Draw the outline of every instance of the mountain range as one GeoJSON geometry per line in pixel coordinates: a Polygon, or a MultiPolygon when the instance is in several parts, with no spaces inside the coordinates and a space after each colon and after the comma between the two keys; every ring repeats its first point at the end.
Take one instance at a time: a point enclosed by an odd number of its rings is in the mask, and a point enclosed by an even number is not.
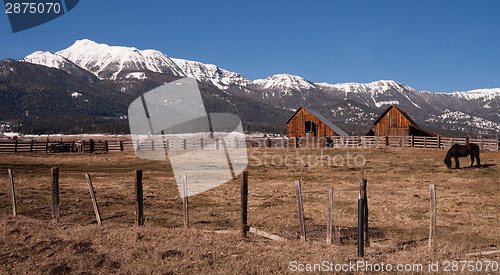
{"type": "Polygon", "coordinates": [[[500,105],[500,88],[448,93],[435,93],[427,91],[418,91],[406,85],[390,80],[382,80],[369,83],[314,83],[299,76],[284,74],[277,74],[264,79],[250,80],[238,73],[225,70],[215,65],[170,57],[157,50],[141,50],[131,47],[111,46],[84,39],[59,52],[37,51],[20,60],[0,60],[0,99],[3,107],[0,113],[0,120],[24,125],[23,132],[63,131],[69,132],[106,130],[101,125],[114,125],[109,131],[127,132],[126,113],[128,105],[133,99],[155,87],[183,77],[191,77],[197,79],[208,112],[231,112],[241,116],[246,131],[275,132],[285,133],[287,119],[301,106],[314,109],[350,134],[365,135],[371,127],[374,120],[384,109],[393,104],[404,110],[422,127],[443,135],[460,135],[464,134],[494,136],[500,131],[500,118],[498,112],[500,105]],[[71,125],[69,129],[56,129],[40,123],[45,120],[57,124],[57,120],[64,120],[71,125]]]}

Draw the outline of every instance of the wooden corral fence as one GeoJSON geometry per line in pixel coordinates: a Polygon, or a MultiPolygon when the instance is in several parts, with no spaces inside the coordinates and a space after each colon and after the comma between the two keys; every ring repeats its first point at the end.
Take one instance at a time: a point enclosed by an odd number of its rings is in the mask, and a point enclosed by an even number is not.
{"type": "MultiPolygon", "coordinates": [[[[130,140],[99,141],[89,140],[82,140],[66,142],[56,141],[12,140],[0,141],[0,152],[87,152],[133,151],[135,146],[139,151],[170,150],[187,150],[212,148],[212,149],[237,148],[247,147],[252,149],[267,148],[357,148],[406,147],[447,149],[456,143],[465,145],[465,138],[452,138],[439,136],[435,137],[409,136],[335,136],[333,137],[295,137],[289,138],[279,137],[275,138],[263,137],[248,137],[244,139],[225,139],[223,144],[221,139],[212,140],[200,138],[168,139],[162,141],[134,142],[130,140]]],[[[482,139],[470,139],[470,142],[478,144],[482,150],[499,151],[500,143],[499,139],[482,139]]]]}
{"type": "Polygon", "coordinates": [[[24,152],[97,152],[101,151],[102,152],[109,151],[108,141],[96,141],[92,140],[84,141],[85,140],[77,141],[62,141],[48,140],[44,141],[26,140],[21,141],[19,140],[0,140],[0,153],[5,152],[11,153],[24,152]]]}
{"type": "MultiPolygon", "coordinates": [[[[245,140],[241,139],[232,139],[226,140],[225,144],[227,148],[240,148],[245,145],[248,148],[254,149],[265,148],[368,148],[391,147],[412,147],[423,148],[446,149],[456,143],[461,144],[465,144],[465,138],[431,137],[409,136],[336,136],[323,138],[301,137],[288,138],[280,137],[273,138],[263,137],[247,137],[245,140]]],[[[195,149],[201,149],[208,148],[209,140],[201,138],[192,138],[188,139],[168,139],[162,144],[151,142],[145,143],[143,142],[134,144],[140,150],[155,150],[165,148],[172,150],[195,149]]],[[[470,142],[478,144],[482,150],[499,151],[500,139],[470,139],[470,142]]],[[[132,141],[128,140],[124,141],[109,141],[109,150],[134,150],[134,145],[132,141]]],[[[215,149],[223,149],[222,143],[217,139],[215,149]]]]}
{"type": "MultiPolygon", "coordinates": [[[[465,138],[452,138],[439,136],[435,137],[409,136],[342,136],[338,137],[314,138],[302,137],[292,138],[286,141],[289,145],[289,148],[369,148],[392,147],[413,147],[422,148],[447,149],[456,143],[461,144],[465,144],[465,138]]],[[[478,144],[481,150],[495,151],[499,151],[500,142],[499,139],[488,139],[483,138],[479,139],[470,139],[469,142],[478,144]]]]}

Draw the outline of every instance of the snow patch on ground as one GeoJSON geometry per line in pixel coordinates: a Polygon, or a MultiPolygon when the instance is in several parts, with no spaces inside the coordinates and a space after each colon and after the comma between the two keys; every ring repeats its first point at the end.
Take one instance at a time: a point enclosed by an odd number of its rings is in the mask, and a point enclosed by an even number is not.
{"type": "Polygon", "coordinates": [[[375,104],[378,108],[379,107],[386,105],[391,105],[391,104],[395,105],[399,104],[399,101],[393,100],[388,100],[390,101],[385,101],[375,102],[375,104]]]}
{"type": "Polygon", "coordinates": [[[124,78],[129,79],[134,78],[139,80],[143,80],[147,79],[147,77],[145,73],[143,72],[132,72],[134,73],[130,73],[124,78]]]}
{"type": "Polygon", "coordinates": [[[489,129],[493,130],[500,131],[500,124],[480,117],[471,115],[458,111],[454,111],[446,110],[445,112],[437,116],[426,119],[427,122],[443,122],[449,124],[457,124],[465,126],[469,126],[477,128],[485,129],[489,129]]]}

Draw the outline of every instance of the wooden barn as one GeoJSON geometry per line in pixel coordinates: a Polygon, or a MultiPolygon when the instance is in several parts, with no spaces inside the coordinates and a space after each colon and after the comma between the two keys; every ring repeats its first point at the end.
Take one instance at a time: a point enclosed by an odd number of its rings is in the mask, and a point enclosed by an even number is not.
{"type": "Polygon", "coordinates": [[[347,136],[347,133],[346,133],[316,111],[300,107],[295,113],[287,122],[288,133],[288,137],[319,137],[342,136],[347,136]]]}
{"type": "Polygon", "coordinates": [[[399,108],[393,105],[390,105],[374,122],[373,128],[369,131],[368,135],[377,136],[436,136],[436,134],[425,130],[421,128],[415,122],[408,114],[399,108]]]}

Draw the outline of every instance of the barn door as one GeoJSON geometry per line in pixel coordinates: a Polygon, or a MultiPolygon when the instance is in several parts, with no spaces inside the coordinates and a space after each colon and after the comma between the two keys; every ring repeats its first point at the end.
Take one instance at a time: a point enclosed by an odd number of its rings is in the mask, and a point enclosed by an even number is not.
{"type": "Polygon", "coordinates": [[[305,131],[306,135],[308,133],[312,135],[310,136],[317,136],[317,126],[314,122],[310,121],[306,121],[305,124],[305,131]]]}

